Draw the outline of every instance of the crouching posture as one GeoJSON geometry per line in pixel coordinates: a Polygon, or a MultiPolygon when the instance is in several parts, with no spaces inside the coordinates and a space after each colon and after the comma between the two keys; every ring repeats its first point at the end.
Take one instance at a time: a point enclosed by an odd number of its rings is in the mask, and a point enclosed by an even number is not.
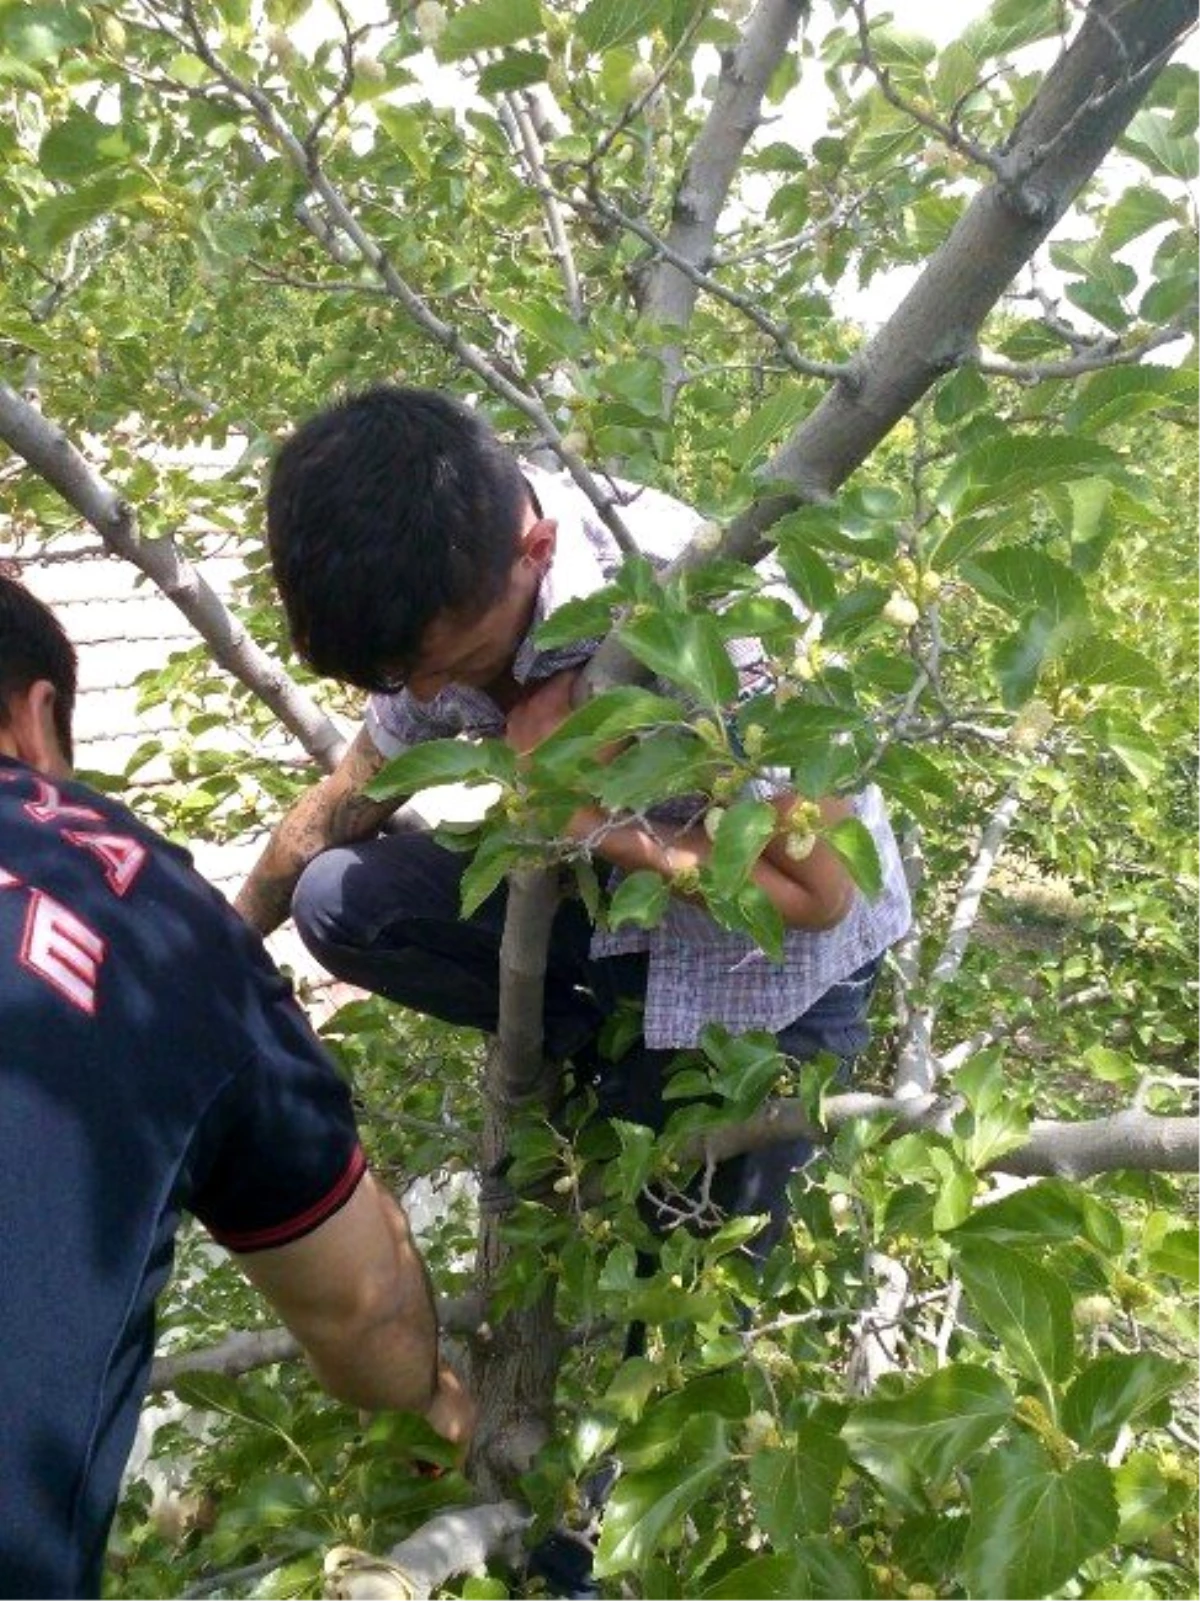
{"type": "MultiPolygon", "coordinates": [[[[264,933],[293,913],[299,932],[324,966],[347,981],[443,1020],[494,1031],[498,1015],[498,955],[506,908],[503,888],[464,921],[458,894],[465,860],[418,832],[379,832],[398,802],[378,804],[362,792],[387,759],[417,742],[464,733],[504,737],[521,753],[533,749],[558,727],[570,709],[571,680],[597,643],[543,650],[533,640],[538,625],[566,601],[598,591],[619,564],[621,552],[585,497],[562,478],[517,461],[480,415],[437,392],[382,386],[330,408],[298,428],[275,463],[268,499],[268,530],[274,571],[297,650],[317,671],[371,692],[363,726],[336,772],[303,795],[279,825],[239,895],[239,910],[264,933]]],[[[787,929],[784,961],[775,965],[747,938],[722,930],[702,907],[676,895],[660,928],[598,932],[577,900],[561,905],[550,943],[544,1019],[546,1049],[593,1083],[604,1113],[662,1127],[664,1069],[679,1048],[695,1045],[706,1024],[769,1030],[793,1058],[828,1052],[847,1064],[868,1042],[867,1006],[882,954],[909,924],[909,906],[898,852],[876,789],[820,803],[825,823],[856,813],[872,832],[884,867],[884,891],[871,902],[857,894],[835,852],[822,842],[801,862],[787,852],[787,820],[795,795],[774,792],[781,829],[763,850],[753,876],[779,910],[787,929]],[[643,1006],[642,1037],[615,1063],[601,1060],[594,1041],[606,1017],[622,999],[643,1006]]],[[[656,817],[652,825],[585,810],[569,824],[573,838],[593,841],[599,869],[653,870],[668,880],[706,860],[711,845],[703,827],[656,817]]],[[[809,1149],[799,1141],[724,1163],[712,1195],[725,1212],[771,1216],[760,1250],[776,1239],[786,1217],[786,1183],[809,1149]]],[[[622,514],[640,548],[653,560],[667,561],[686,544],[698,521],[685,507],[653,491],[641,491],[622,514]]],[[[742,650],[737,664],[748,686],[761,679],[763,662],[742,650]]]]}

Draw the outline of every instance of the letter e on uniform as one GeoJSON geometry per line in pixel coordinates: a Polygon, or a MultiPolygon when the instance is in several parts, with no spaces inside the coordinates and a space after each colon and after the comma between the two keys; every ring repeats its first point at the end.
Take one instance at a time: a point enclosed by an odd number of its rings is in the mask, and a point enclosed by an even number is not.
{"type": "Polygon", "coordinates": [[[25,921],[20,959],[24,967],[50,984],[75,1006],[89,1015],[94,1015],[99,971],[106,949],[104,940],[72,912],[43,891],[35,890],[31,896],[25,921]]]}

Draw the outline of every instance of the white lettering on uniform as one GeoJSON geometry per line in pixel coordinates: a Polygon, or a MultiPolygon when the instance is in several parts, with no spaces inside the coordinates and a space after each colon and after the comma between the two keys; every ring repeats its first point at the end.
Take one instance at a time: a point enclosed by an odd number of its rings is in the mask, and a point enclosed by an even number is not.
{"type": "Polygon", "coordinates": [[[132,837],[118,835],[88,834],[64,829],[62,836],[69,843],[93,852],[104,864],[106,881],[110,889],[119,897],[124,896],[145,864],[148,854],[146,848],[132,837]]]}
{"type": "Polygon", "coordinates": [[[38,799],[26,803],[25,810],[35,820],[41,822],[69,821],[99,823],[105,821],[100,813],[88,807],[65,804],[57,787],[41,778],[36,778],[35,782],[38,790],[38,799]]]}
{"type": "Polygon", "coordinates": [[[41,890],[33,890],[25,921],[20,959],[23,966],[49,983],[77,1007],[89,1015],[94,1015],[99,971],[106,949],[104,940],[71,911],[41,890]]]}

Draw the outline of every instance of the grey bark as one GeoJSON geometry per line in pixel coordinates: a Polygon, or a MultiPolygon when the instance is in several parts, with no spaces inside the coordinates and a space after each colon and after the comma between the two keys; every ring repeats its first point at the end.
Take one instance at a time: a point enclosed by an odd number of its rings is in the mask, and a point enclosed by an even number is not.
{"type": "MultiPolygon", "coordinates": [[[[147,1389],[151,1395],[174,1389],[180,1379],[199,1374],[215,1373],[228,1377],[236,1377],[264,1366],[299,1359],[303,1354],[302,1347],[292,1334],[283,1327],[259,1330],[234,1331],[214,1345],[158,1357],[153,1363],[147,1389]]],[[[460,1297],[439,1297],[436,1303],[439,1329],[442,1333],[470,1337],[476,1333],[481,1320],[481,1301],[473,1294],[460,1297]]]]}
{"type": "MultiPolygon", "coordinates": [[[[1051,1120],[1033,1120],[1024,1142],[992,1163],[989,1170],[1026,1176],[1058,1176],[1077,1180],[1097,1173],[1120,1171],[1195,1172],[1200,1162],[1200,1120],[1190,1117],[1162,1117],[1129,1108],[1111,1116],[1074,1123],[1051,1120]]],[[[830,1098],[823,1107],[824,1123],[815,1122],[800,1102],[784,1099],[768,1101],[749,1119],[707,1135],[693,1137],[681,1152],[688,1160],[723,1160],[733,1155],[802,1136],[822,1143],[851,1120],[870,1116],[888,1118],[896,1134],[920,1129],[948,1133],[964,1102],[957,1098],[930,1095],[899,1097],[847,1092],[830,1098]]]]}
{"type": "MultiPolygon", "coordinates": [[[[760,0],[738,44],[724,57],[712,105],[687,161],[676,193],[671,223],[663,241],[669,250],[701,269],[706,265],[714,245],[718,223],[745,149],[758,125],[765,91],[797,28],[804,8],[803,0],[760,0]]],[[[641,298],[641,309],[648,320],[683,328],[690,319],[699,290],[695,282],[665,257],[650,269],[641,298]]],[[[669,401],[682,375],[682,354],[677,346],[663,352],[669,401]]]]}
{"type": "MultiPolygon", "coordinates": [[[[1094,0],[1075,40],[1051,70],[1009,142],[1004,158],[1008,177],[993,181],[979,192],[896,311],[762,471],[765,495],[732,522],[718,552],[685,552],[678,564],[688,570],[722,555],[753,563],[766,553],[769,530],[783,516],[805,503],[824,504],[939,378],[976,349],[980,327],[1016,274],[1035,254],[1119,136],[1197,14],[1194,0],[1094,0]]],[[[646,677],[611,637],[596,656],[590,678],[593,692],[646,677]]]]}

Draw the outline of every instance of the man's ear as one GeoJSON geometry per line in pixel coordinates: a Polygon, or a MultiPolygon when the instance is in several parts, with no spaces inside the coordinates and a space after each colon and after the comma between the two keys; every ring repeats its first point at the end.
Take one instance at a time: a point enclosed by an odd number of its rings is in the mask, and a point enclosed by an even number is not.
{"type": "Polygon", "coordinates": [[[8,723],[0,732],[9,753],[30,766],[53,777],[62,778],[70,776],[70,767],[60,743],[54,717],[56,689],[48,679],[37,680],[27,688],[10,695],[7,706],[8,723]]]}
{"type": "Polygon", "coordinates": [[[556,548],[557,536],[557,520],[549,518],[541,518],[531,525],[522,536],[520,546],[521,556],[540,572],[545,571],[553,557],[556,548]]]}

